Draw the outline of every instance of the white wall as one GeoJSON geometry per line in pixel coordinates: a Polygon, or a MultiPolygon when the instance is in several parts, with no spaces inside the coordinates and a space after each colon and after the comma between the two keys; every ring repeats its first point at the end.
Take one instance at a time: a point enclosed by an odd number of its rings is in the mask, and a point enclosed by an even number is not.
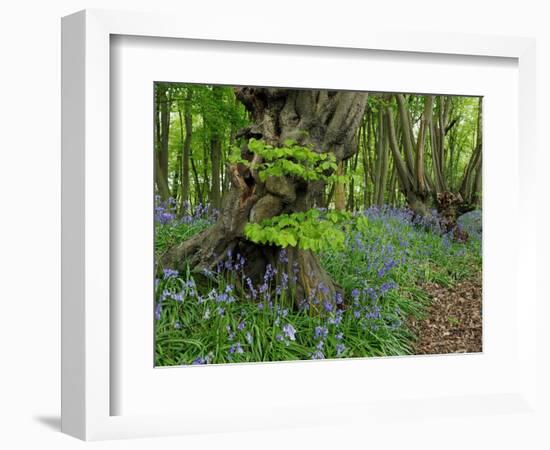
{"type": "MultiPolygon", "coordinates": [[[[261,14],[266,26],[280,27],[282,34],[287,27],[320,26],[332,19],[326,33],[344,32],[349,27],[393,28],[529,36],[538,38],[538,106],[540,178],[545,181],[544,164],[550,164],[548,143],[542,136],[550,123],[549,113],[541,105],[550,103],[550,29],[544,1],[529,0],[515,1],[464,0],[451,2],[418,0],[301,2],[281,0],[275,2],[247,1],[87,0],[68,0],[46,1],[21,0],[3,3],[0,13],[0,80],[0,186],[2,211],[0,243],[2,313],[0,317],[0,332],[2,353],[0,379],[0,447],[8,449],[31,448],[40,445],[55,448],[80,448],[84,444],[58,433],[59,410],[60,280],[59,236],[60,212],[60,17],[83,8],[150,10],[172,10],[181,15],[182,28],[189,21],[203,20],[207,28],[209,16],[222,15],[239,27],[247,25],[238,20],[244,11],[261,14]]],[[[269,448],[308,446],[321,448],[367,446],[382,444],[381,448],[403,447],[414,448],[481,448],[486,445],[492,448],[538,448],[536,428],[543,425],[510,416],[475,420],[460,419],[450,424],[444,421],[403,423],[403,428],[366,434],[342,428],[327,430],[297,430],[241,435],[176,438],[132,442],[132,447],[168,446],[194,448],[269,448]],[[501,433],[491,435],[484,431],[493,420],[499,420],[501,433]]],[[[541,225],[547,222],[548,188],[543,196],[541,183],[541,225]]],[[[99,448],[120,448],[130,445],[127,441],[95,444],[99,448]]],[[[538,313],[541,326],[549,308],[543,305],[538,313]]],[[[540,245],[548,249],[548,238],[540,233],[540,245]]],[[[541,330],[541,337],[548,343],[549,331],[541,330]]],[[[539,274],[547,271],[539,256],[539,274]]],[[[550,380],[547,363],[543,375],[550,380]]]]}

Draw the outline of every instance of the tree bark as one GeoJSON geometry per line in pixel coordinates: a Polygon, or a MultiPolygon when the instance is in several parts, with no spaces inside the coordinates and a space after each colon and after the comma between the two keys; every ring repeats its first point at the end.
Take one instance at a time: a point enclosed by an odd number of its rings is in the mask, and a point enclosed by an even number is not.
{"type": "MultiPolygon", "coordinates": [[[[160,84],[159,89],[159,93],[160,125],[160,142],[159,165],[160,174],[159,175],[162,179],[161,183],[168,185],[168,162],[169,150],[168,146],[169,142],[170,116],[170,101],[168,89],[165,85],[160,84]]],[[[164,190],[161,190],[161,196],[162,194],[164,190]]],[[[168,191],[168,196],[169,194],[169,188],[168,191]]]]}
{"type": "MultiPolygon", "coordinates": [[[[359,153],[359,146],[357,151],[353,158],[353,166],[350,172],[351,176],[349,184],[349,192],[348,197],[347,210],[352,212],[355,211],[356,200],[355,195],[355,180],[354,176],[357,170],[358,161],[359,153]]],[[[351,163],[352,159],[350,159],[348,164],[352,165],[351,163]]],[[[358,141],[359,139],[359,133],[358,135],[358,141]]]]}
{"type": "Polygon", "coordinates": [[[155,179],[157,187],[158,193],[160,195],[161,199],[166,200],[170,195],[169,187],[166,178],[162,175],[162,171],[160,165],[158,154],[155,158],[155,179]]]}
{"type": "Polygon", "coordinates": [[[211,179],[210,202],[215,209],[219,209],[220,205],[221,197],[220,165],[221,147],[221,141],[218,136],[212,138],[210,145],[211,174],[211,179]]]}
{"type": "MultiPolygon", "coordinates": [[[[338,179],[335,183],[334,191],[335,207],[336,210],[343,211],[345,208],[345,186],[343,182],[338,179]]],[[[336,172],[338,176],[344,176],[344,164],[341,160],[338,165],[337,172],[336,172]]]]}
{"type": "Polygon", "coordinates": [[[413,174],[409,171],[401,156],[396,136],[395,127],[393,119],[393,112],[391,106],[388,106],[386,110],[386,116],[387,132],[390,146],[396,170],[396,174],[400,184],[401,190],[405,197],[408,205],[417,215],[424,216],[428,215],[428,209],[426,203],[426,196],[415,189],[415,184],[413,174]]]}
{"type": "MultiPolygon", "coordinates": [[[[221,198],[221,189],[220,168],[222,148],[222,136],[217,126],[219,124],[215,124],[211,128],[210,152],[211,170],[211,179],[210,202],[215,209],[219,209],[221,198]]],[[[214,101],[218,104],[221,100],[221,88],[215,85],[212,92],[214,101]]]]}
{"type": "Polygon", "coordinates": [[[381,152],[380,170],[377,202],[378,205],[383,205],[385,202],[385,196],[387,179],[388,165],[388,149],[389,145],[387,133],[383,133],[381,137],[382,141],[381,152]]]}
{"type": "Polygon", "coordinates": [[[404,150],[406,166],[410,174],[414,172],[413,157],[413,151],[414,153],[413,144],[414,140],[411,120],[409,111],[406,105],[406,100],[403,94],[397,94],[396,97],[401,125],[404,146],[404,150]]]}
{"type": "Polygon", "coordinates": [[[200,182],[199,181],[199,176],[195,161],[193,156],[191,152],[190,153],[190,162],[193,174],[194,181],[194,185],[196,192],[195,191],[196,197],[196,204],[203,204],[204,202],[204,197],[200,182]]]}
{"type": "Polygon", "coordinates": [[[421,120],[416,149],[415,168],[416,187],[419,192],[423,193],[427,191],[425,182],[424,159],[424,150],[426,134],[427,129],[429,129],[432,114],[433,102],[433,96],[426,96],[424,110],[421,120]]]}
{"type": "MultiPolygon", "coordinates": [[[[311,252],[287,246],[287,262],[282,263],[279,257],[280,247],[254,244],[243,237],[243,230],[247,223],[256,222],[284,213],[290,213],[308,210],[317,203],[322,185],[284,177],[279,180],[262,182],[254,171],[241,164],[228,166],[232,187],[224,197],[219,219],[215,225],[189,240],[169,249],[160,259],[161,266],[184,270],[188,265],[197,275],[206,269],[214,270],[219,262],[225,260],[230,250],[234,256],[237,252],[245,258],[244,271],[255,283],[261,282],[268,264],[276,267],[279,273],[287,273],[292,280],[294,267],[299,270],[294,287],[296,306],[305,302],[313,314],[321,314],[326,306],[335,307],[341,290],[320,265],[318,256],[311,252]]],[[[338,163],[352,156],[357,151],[356,132],[363,115],[367,99],[367,93],[318,90],[303,90],[243,87],[235,90],[236,95],[250,113],[253,121],[252,125],[239,132],[240,137],[262,139],[272,146],[283,146],[286,139],[291,139],[318,152],[333,152],[338,163]]],[[[257,158],[245,145],[242,149],[243,158],[250,160],[257,158]]]]}
{"type": "Polygon", "coordinates": [[[482,164],[482,143],[483,139],[482,120],[482,100],[480,97],[479,102],[477,129],[475,145],[474,150],[466,168],[461,182],[460,193],[464,201],[466,209],[471,209],[476,206],[478,206],[481,188],[482,164]]]}
{"type": "Polygon", "coordinates": [[[192,113],[191,109],[192,95],[192,91],[190,87],[188,87],[184,103],[184,114],[185,136],[183,142],[183,146],[181,187],[180,214],[183,214],[189,206],[190,174],[190,156],[192,137],[192,113]]]}
{"type": "Polygon", "coordinates": [[[364,210],[370,206],[369,183],[368,184],[369,176],[369,159],[372,136],[370,123],[372,119],[372,115],[371,111],[368,111],[366,120],[363,126],[363,155],[362,159],[363,165],[364,188],[363,199],[363,204],[364,210]]]}

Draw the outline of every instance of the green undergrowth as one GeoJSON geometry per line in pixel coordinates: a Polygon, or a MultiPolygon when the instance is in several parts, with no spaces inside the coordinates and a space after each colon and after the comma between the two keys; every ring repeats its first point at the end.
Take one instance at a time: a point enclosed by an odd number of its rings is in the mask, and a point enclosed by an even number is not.
{"type": "MultiPolygon", "coordinates": [[[[156,282],[155,305],[155,363],[159,366],[194,364],[228,363],[405,355],[413,353],[415,337],[405,325],[409,317],[422,318],[430,299],[421,286],[427,282],[435,282],[450,287],[458,281],[475,275],[481,271],[481,242],[474,238],[466,242],[456,242],[439,232],[435,223],[415,220],[407,209],[373,208],[348,219],[344,245],[326,248],[320,255],[323,266],[345,291],[344,298],[336,299],[346,307],[338,310],[327,303],[323,317],[313,316],[307,308],[293,309],[288,307],[293,293],[286,278],[269,270],[260,286],[252,284],[242,272],[243,258],[239,255],[228,255],[217,271],[205,274],[208,281],[199,287],[189,272],[181,273],[167,269],[156,282]]],[[[158,256],[169,245],[189,238],[210,225],[209,220],[202,218],[195,220],[174,220],[156,224],[156,250],[158,256]]]]}

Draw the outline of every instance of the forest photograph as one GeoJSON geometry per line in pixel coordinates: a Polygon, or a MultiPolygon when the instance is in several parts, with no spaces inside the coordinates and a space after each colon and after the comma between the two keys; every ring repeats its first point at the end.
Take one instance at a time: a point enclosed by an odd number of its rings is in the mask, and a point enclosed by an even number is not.
{"type": "Polygon", "coordinates": [[[150,206],[155,229],[155,291],[152,309],[154,325],[155,366],[171,366],[419,355],[482,352],[482,188],[483,98],[471,96],[197,84],[158,82],[154,83],[154,205],[150,206]]]}

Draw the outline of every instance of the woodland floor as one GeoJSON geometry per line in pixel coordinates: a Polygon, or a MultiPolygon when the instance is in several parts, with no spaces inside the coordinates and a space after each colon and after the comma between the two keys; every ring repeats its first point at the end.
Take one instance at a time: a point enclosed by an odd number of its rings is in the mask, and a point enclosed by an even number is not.
{"type": "MultiPolygon", "coordinates": [[[[307,311],[285,307],[292,292],[282,287],[283,282],[276,279],[272,270],[264,275],[263,284],[250,282],[250,286],[243,290],[236,289],[238,279],[245,277],[242,259],[228,254],[223,264],[209,275],[207,286],[197,285],[190,272],[166,267],[156,280],[155,299],[155,364],[159,366],[370,357],[428,354],[473,353],[482,351],[481,254],[481,239],[473,238],[465,242],[453,240],[441,232],[436,223],[429,221],[418,223],[409,209],[388,207],[373,207],[352,217],[346,224],[346,241],[342,248],[324,251],[321,255],[322,266],[344,290],[349,308],[335,311],[328,309],[326,316],[309,315],[307,311]],[[368,219],[368,227],[359,227],[357,220],[362,217],[368,219]]],[[[190,238],[210,226],[215,219],[205,211],[180,219],[160,205],[157,212],[156,237],[156,255],[160,254],[170,246],[190,238]]]]}
{"type": "Polygon", "coordinates": [[[432,302],[424,319],[412,320],[410,324],[412,329],[419,338],[416,344],[414,354],[474,353],[482,351],[482,292],[481,273],[475,277],[464,280],[451,287],[447,287],[434,283],[425,283],[422,288],[431,296],[432,302]]]}

